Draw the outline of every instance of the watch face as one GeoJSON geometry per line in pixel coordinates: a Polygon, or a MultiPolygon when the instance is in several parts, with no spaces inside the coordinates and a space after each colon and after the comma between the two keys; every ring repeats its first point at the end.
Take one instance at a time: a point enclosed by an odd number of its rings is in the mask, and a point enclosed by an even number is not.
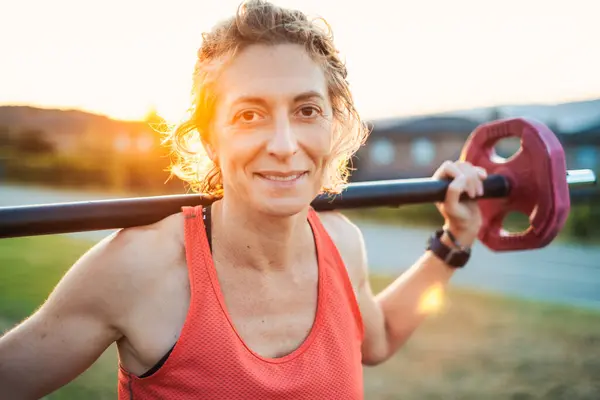
{"type": "Polygon", "coordinates": [[[466,252],[461,252],[459,253],[455,253],[452,262],[453,265],[462,267],[466,264],[470,257],[470,253],[466,252]]]}

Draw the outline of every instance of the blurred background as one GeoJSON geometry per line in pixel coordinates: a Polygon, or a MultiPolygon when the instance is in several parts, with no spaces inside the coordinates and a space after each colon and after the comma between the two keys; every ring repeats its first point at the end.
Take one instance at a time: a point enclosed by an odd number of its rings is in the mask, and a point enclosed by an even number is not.
{"type": "MultiPolygon", "coordinates": [[[[566,152],[568,169],[600,169],[600,54],[598,50],[600,4],[594,0],[555,2],[532,0],[479,1],[363,2],[281,0],[274,2],[326,18],[347,63],[357,106],[372,126],[372,135],[353,161],[352,182],[430,176],[443,160],[457,158],[469,134],[481,123],[501,118],[522,116],[541,120],[556,133],[566,152]]],[[[187,110],[192,69],[203,31],[235,11],[239,1],[173,1],[150,4],[131,0],[94,2],[23,0],[0,3],[0,48],[0,206],[181,193],[188,191],[178,178],[168,179],[169,154],[155,128],[177,122],[187,110]]],[[[382,366],[365,368],[365,399],[600,399],[600,193],[597,188],[573,192],[573,205],[565,228],[552,244],[541,250],[497,254],[477,243],[470,265],[456,274],[436,313],[421,327],[395,357],[382,366]]],[[[92,232],[76,234],[0,240],[0,332],[6,331],[36,310],[71,264],[108,232],[92,232]]],[[[426,238],[442,222],[433,204],[346,212],[364,231],[374,288],[380,290],[421,256],[426,238]]],[[[116,399],[116,354],[112,346],[84,375],[47,398],[54,399],[116,399]]],[[[527,226],[527,216],[513,214],[506,220],[507,229],[518,230],[527,226]]],[[[495,147],[506,158],[518,150],[519,141],[505,140],[495,147]]]]}

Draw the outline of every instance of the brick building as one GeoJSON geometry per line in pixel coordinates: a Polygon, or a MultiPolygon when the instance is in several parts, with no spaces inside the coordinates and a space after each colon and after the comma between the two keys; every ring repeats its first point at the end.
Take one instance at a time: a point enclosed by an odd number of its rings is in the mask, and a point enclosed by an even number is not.
{"type": "MultiPolygon", "coordinates": [[[[389,179],[423,177],[430,176],[445,159],[456,160],[459,156],[465,141],[473,130],[483,122],[509,117],[524,116],[538,119],[547,125],[556,133],[564,148],[568,169],[590,168],[600,173],[600,100],[590,102],[572,103],[562,106],[532,106],[480,109],[439,115],[376,121],[372,122],[372,132],[365,146],[359,150],[352,163],[353,171],[350,181],[363,181],[389,179]],[[559,109],[567,105],[569,109],[559,109]]],[[[518,149],[519,143],[517,139],[509,139],[498,143],[496,150],[501,156],[508,157],[518,149]]]]}

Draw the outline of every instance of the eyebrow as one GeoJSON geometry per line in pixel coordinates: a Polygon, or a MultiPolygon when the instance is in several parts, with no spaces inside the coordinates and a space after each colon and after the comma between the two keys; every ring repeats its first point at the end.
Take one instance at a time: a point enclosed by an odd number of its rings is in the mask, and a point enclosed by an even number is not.
{"type": "MultiPolygon", "coordinates": [[[[257,103],[266,106],[268,102],[264,98],[256,96],[243,96],[236,99],[232,104],[232,106],[242,103],[257,103]]],[[[310,99],[317,98],[323,101],[325,100],[323,95],[316,91],[309,91],[300,94],[294,97],[294,102],[296,102],[310,99]]]]}

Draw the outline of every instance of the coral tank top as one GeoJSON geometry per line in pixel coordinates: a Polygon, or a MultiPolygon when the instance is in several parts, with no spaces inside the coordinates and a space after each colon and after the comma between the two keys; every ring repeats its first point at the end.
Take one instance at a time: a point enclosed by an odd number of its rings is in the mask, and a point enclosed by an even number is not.
{"type": "Polygon", "coordinates": [[[361,358],[361,347],[364,331],[358,305],[344,264],[336,247],[320,221],[315,209],[310,209],[308,220],[313,231],[318,260],[318,302],[314,323],[305,341],[294,351],[280,358],[265,358],[252,351],[239,336],[228,314],[214,267],[204,223],[202,206],[184,207],[186,256],[189,274],[191,297],[188,313],[179,338],[163,365],[148,377],[139,377],[129,373],[121,366],[118,372],[118,396],[119,400],[150,399],[176,400],[193,399],[214,400],[237,399],[273,400],[310,399],[318,400],[333,399],[355,400],[363,398],[363,378],[361,358]]]}

